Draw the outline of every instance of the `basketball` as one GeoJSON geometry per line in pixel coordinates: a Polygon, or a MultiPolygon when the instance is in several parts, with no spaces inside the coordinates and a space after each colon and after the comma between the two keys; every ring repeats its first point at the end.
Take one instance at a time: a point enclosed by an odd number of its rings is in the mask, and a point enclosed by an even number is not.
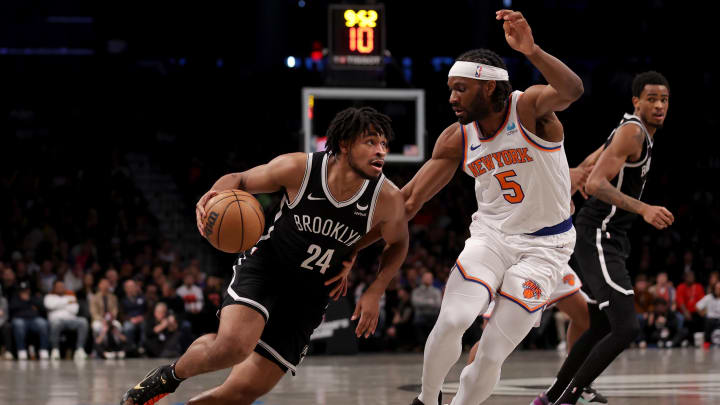
{"type": "Polygon", "coordinates": [[[239,190],[228,190],[222,192],[210,199],[206,205],[206,213],[203,223],[204,236],[215,248],[228,253],[237,253],[245,251],[256,244],[263,232],[265,223],[262,207],[258,201],[249,193],[239,190]]]}

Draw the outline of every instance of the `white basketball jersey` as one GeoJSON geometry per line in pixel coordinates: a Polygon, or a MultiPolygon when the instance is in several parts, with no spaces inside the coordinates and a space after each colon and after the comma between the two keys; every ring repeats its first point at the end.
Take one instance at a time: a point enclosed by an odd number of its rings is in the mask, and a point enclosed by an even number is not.
{"type": "Polygon", "coordinates": [[[464,153],[463,170],[475,179],[475,188],[478,210],[472,217],[474,222],[482,223],[507,234],[527,234],[558,224],[570,217],[570,185],[569,168],[562,142],[548,142],[525,129],[520,123],[517,113],[517,102],[524,92],[514,91],[510,97],[504,122],[497,131],[489,136],[482,134],[476,121],[461,127],[464,140],[464,153]]]}

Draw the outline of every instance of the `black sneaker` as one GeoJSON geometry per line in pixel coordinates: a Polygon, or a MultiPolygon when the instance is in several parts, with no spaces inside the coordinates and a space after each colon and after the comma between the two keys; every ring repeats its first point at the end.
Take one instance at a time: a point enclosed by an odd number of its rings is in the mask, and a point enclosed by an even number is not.
{"type": "Polygon", "coordinates": [[[578,403],[585,405],[588,404],[608,404],[608,399],[599,393],[593,388],[591,386],[583,389],[583,391],[578,401],[578,403]]]}
{"type": "MultiPolygon", "coordinates": [[[[422,401],[421,402],[417,396],[410,405],[425,405],[422,401]]],[[[443,405],[442,402],[442,392],[440,392],[438,398],[438,405],[443,405]]]]}
{"type": "Polygon", "coordinates": [[[146,375],[144,379],[124,394],[119,405],[150,405],[154,404],[162,398],[175,391],[182,380],[176,379],[172,374],[172,365],[167,365],[156,368],[146,375]]]}

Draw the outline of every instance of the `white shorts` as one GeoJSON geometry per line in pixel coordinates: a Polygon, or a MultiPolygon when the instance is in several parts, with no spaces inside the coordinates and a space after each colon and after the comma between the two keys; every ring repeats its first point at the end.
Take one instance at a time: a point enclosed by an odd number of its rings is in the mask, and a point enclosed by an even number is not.
{"type": "Polygon", "coordinates": [[[516,235],[508,235],[488,227],[478,222],[473,222],[470,227],[471,235],[456,262],[456,267],[466,281],[478,283],[484,286],[493,298],[497,293],[512,301],[531,313],[541,310],[545,307],[562,276],[562,270],[569,260],[575,243],[575,228],[561,234],[546,236],[516,235]]]}
{"type": "MultiPolygon", "coordinates": [[[[556,287],[547,303],[546,309],[550,308],[555,304],[563,299],[578,293],[582,295],[587,302],[588,297],[581,291],[582,284],[579,278],[571,267],[567,263],[563,266],[562,273],[562,277],[560,278],[556,287]]],[[[488,319],[491,317],[495,302],[493,299],[488,308],[483,315],[483,318],[488,319]]]]}

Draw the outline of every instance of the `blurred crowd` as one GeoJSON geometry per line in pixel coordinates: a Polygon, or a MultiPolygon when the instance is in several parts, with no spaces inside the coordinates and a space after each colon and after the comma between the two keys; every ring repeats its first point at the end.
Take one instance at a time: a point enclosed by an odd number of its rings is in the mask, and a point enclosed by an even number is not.
{"type": "MultiPolygon", "coordinates": [[[[216,313],[230,277],[231,256],[222,256],[227,268],[215,268],[174,247],[173,241],[164,239],[145,199],[135,186],[121,149],[113,148],[94,156],[38,138],[14,139],[17,155],[5,154],[0,173],[0,209],[7,214],[0,217],[0,351],[5,358],[39,358],[145,356],[176,357],[197,336],[217,329],[216,313]],[[38,157],[55,156],[48,161],[38,157]]],[[[720,223],[720,197],[714,190],[680,194],[661,186],[675,181],[660,174],[649,187],[651,200],[664,201],[677,218],[674,226],[662,232],[652,230],[639,219],[631,232],[633,251],[627,264],[636,286],[637,310],[644,329],[636,344],[641,347],[665,347],[720,344],[720,286],[717,275],[720,233],[714,224],[720,223]]],[[[468,235],[469,220],[476,207],[472,178],[459,174],[410,222],[410,250],[401,270],[383,297],[380,325],[373,339],[361,342],[361,350],[420,351],[438,315],[445,284],[468,235]]],[[[213,159],[187,151],[175,158],[188,163],[174,175],[190,208],[213,180],[228,170],[241,170],[251,165],[232,151],[223,159],[213,159]]],[[[564,318],[551,311],[544,313],[541,323],[524,341],[522,347],[547,349],[564,345],[564,318]]],[[[375,278],[381,244],[365,249],[350,277],[350,306],[375,278]]],[[[416,166],[388,166],[385,174],[399,186],[405,185],[416,171],[416,166]]],[[[481,317],[465,335],[465,344],[471,345],[482,333],[481,317]]],[[[260,198],[266,208],[266,218],[279,198],[268,196],[260,198]]]]}

